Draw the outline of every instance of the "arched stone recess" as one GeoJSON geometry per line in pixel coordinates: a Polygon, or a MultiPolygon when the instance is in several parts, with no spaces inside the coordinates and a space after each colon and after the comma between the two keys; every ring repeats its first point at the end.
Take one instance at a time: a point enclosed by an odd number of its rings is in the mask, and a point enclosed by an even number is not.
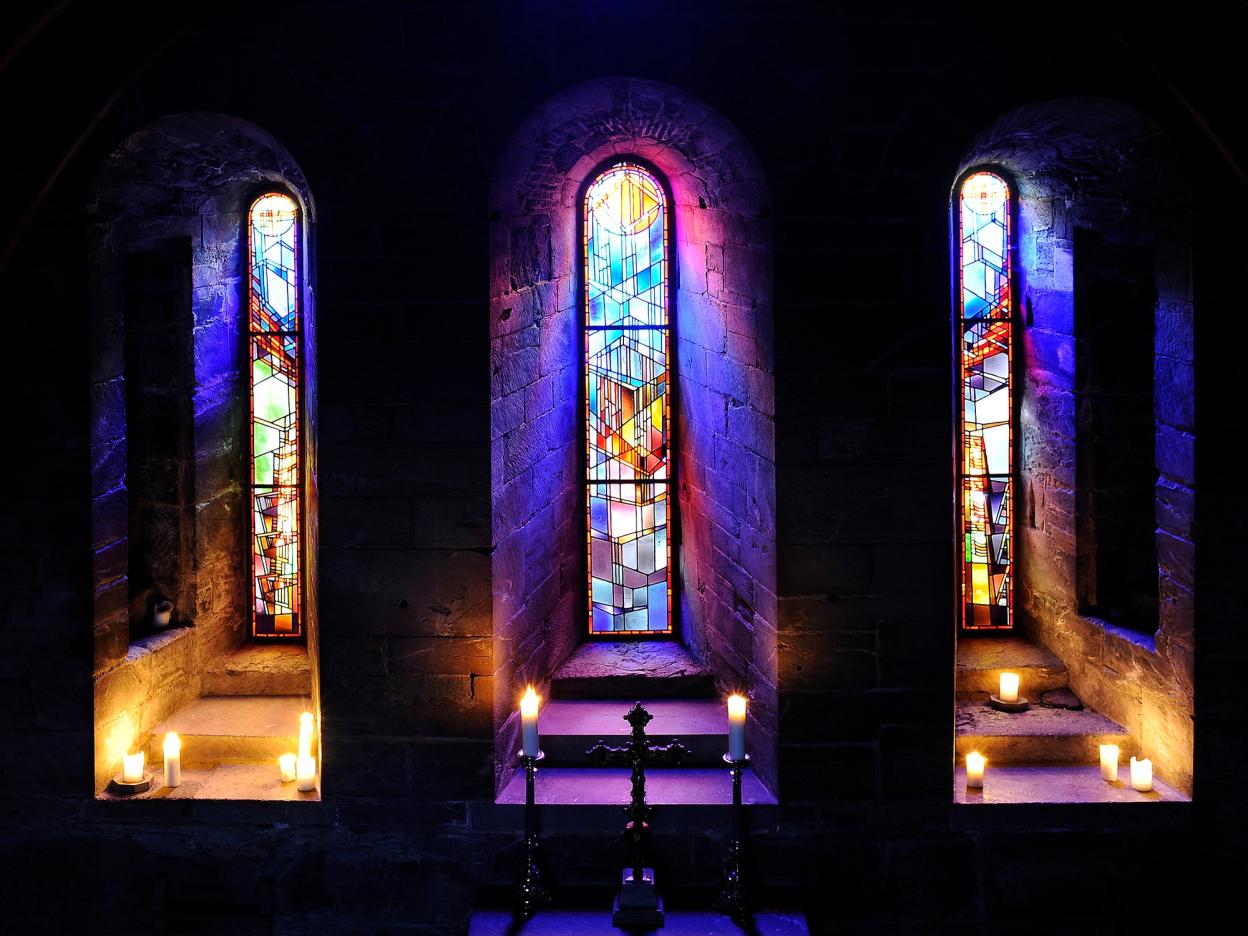
{"type": "Polygon", "coordinates": [[[1195,426],[1190,193],[1166,135],[1153,121],[1124,104],[1104,99],[1063,99],[1026,106],[1001,117],[975,140],[957,175],[981,166],[1005,169],[1017,187],[1017,338],[1021,347],[1017,456],[1021,467],[1015,525],[1018,623],[1024,635],[1054,652],[1068,667],[1071,688],[1088,704],[1126,727],[1164,780],[1190,795],[1193,763],[1195,426]],[[1145,425],[1140,462],[1155,469],[1144,480],[1143,528],[1136,542],[1155,536],[1156,568],[1155,634],[1109,623],[1088,606],[1088,556],[1102,530],[1089,503],[1091,450],[1106,401],[1090,389],[1088,374],[1095,358],[1134,368],[1144,389],[1145,419],[1150,373],[1152,429],[1145,425]],[[1134,289],[1136,316],[1091,300],[1098,275],[1103,296],[1134,289]]]}
{"type": "Polygon", "coordinates": [[[502,153],[491,188],[491,393],[493,634],[496,674],[495,716],[499,772],[509,768],[515,745],[515,702],[526,681],[541,685],[586,636],[585,521],[580,505],[584,443],[580,405],[582,310],[578,307],[581,245],[577,242],[579,199],[590,174],[610,159],[634,157],[657,169],[672,191],[674,217],[673,279],[674,435],[680,527],[675,588],[681,638],[726,688],[746,688],[751,696],[750,741],[756,768],[774,780],[776,707],[776,629],[775,470],[770,196],[758,161],[740,133],[721,114],[685,92],[653,81],[609,76],[577,85],[544,102],[517,130],[502,153]]]}
{"type": "Polygon", "coordinates": [[[123,748],[140,747],[153,728],[201,694],[201,676],[209,662],[242,645],[250,631],[248,346],[246,314],[248,213],[253,200],[266,192],[285,192],[297,201],[302,224],[299,233],[302,371],[303,597],[314,703],[319,712],[317,660],[317,401],[314,281],[315,208],[307,182],[291,155],[270,134],[243,120],[211,112],[170,115],[135,132],[110,155],[94,183],[88,207],[90,227],[91,418],[96,790],[102,789],[116,769],[123,748]],[[131,629],[150,612],[130,582],[139,574],[156,581],[162,594],[173,596],[175,624],[186,624],[140,637],[131,629]],[[133,502],[141,489],[146,513],[138,524],[133,502]],[[143,407],[133,406],[135,392],[147,393],[143,407]]]}

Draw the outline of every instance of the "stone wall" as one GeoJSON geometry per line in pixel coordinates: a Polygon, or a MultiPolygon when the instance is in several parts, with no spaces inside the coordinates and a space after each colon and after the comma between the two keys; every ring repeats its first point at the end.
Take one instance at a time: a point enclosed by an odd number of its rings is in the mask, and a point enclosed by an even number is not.
{"type": "MultiPolygon", "coordinates": [[[[1019,276],[1025,321],[1022,331],[1021,476],[1017,591],[1024,630],[1066,662],[1074,691],[1091,706],[1126,726],[1163,779],[1190,793],[1192,787],[1194,688],[1194,469],[1193,300],[1189,195],[1166,139],[1151,121],[1112,101],[1080,100],[1033,105],[1003,116],[977,139],[963,165],[1000,164],[1012,173],[1019,190],[1019,276]],[[1150,321],[1113,321],[1099,333],[1101,340],[1114,340],[1114,330],[1144,329],[1154,336],[1142,345],[1152,362],[1150,405],[1155,423],[1155,524],[1145,521],[1145,535],[1156,535],[1155,589],[1159,598],[1156,636],[1097,618],[1086,602],[1088,584],[1079,567],[1089,539],[1112,531],[1096,529],[1087,511],[1090,478],[1079,469],[1094,453],[1094,433],[1086,415],[1095,402],[1077,379],[1088,365],[1085,316],[1112,316],[1113,308],[1076,307],[1081,257],[1074,252],[1076,230],[1094,232],[1111,242],[1144,250],[1155,298],[1150,321]]],[[[1142,344],[1126,337],[1102,353],[1121,355],[1142,344]]]]}

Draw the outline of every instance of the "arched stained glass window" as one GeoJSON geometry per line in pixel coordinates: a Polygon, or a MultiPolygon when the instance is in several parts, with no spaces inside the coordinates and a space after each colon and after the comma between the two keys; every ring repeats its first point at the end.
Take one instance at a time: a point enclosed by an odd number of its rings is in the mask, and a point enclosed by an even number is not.
{"type": "Polygon", "coordinates": [[[590,633],[671,633],[671,510],[669,326],[669,264],[666,197],[658,178],[636,164],[620,161],[597,176],[588,187],[584,204],[584,248],[586,459],[589,620],[590,633]]]}
{"type": "Polygon", "coordinates": [[[287,194],[269,193],[254,201],[249,216],[249,348],[250,352],[252,635],[256,637],[302,637],[301,598],[300,332],[298,206],[287,194]]]}
{"type": "Polygon", "coordinates": [[[959,362],[961,442],[959,464],[963,626],[968,629],[1003,629],[1013,625],[1014,574],[1012,548],[1014,501],[1013,431],[1014,423],[1012,350],[1011,239],[1011,187],[1000,175],[979,170],[966,177],[959,192],[959,304],[960,348],[959,362]]]}

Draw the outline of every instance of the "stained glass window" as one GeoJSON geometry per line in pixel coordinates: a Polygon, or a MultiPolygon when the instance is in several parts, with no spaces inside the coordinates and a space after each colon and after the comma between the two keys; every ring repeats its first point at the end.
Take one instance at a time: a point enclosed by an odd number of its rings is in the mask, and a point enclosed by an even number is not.
{"type": "Polygon", "coordinates": [[[261,196],[251,207],[249,230],[249,340],[250,356],[252,635],[258,637],[302,637],[300,528],[301,514],[300,453],[300,333],[298,207],[289,195],[274,193],[261,196]]]}
{"type": "Polygon", "coordinates": [[[670,423],[669,340],[669,271],[666,200],[663,187],[653,175],[637,165],[621,161],[597,176],[587,190],[584,207],[585,380],[587,449],[587,516],[589,621],[590,633],[670,633],[672,629],[669,430],[670,423]]]}
{"type": "Polygon", "coordinates": [[[1006,181],[994,173],[979,171],[965,179],[959,196],[959,324],[960,336],[961,440],[959,464],[963,626],[969,629],[998,629],[1012,627],[1014,582],[1012,549],[1014,484],[1013,477],[1013,405],[1011,260],[1011,190],[1006,181]]]}

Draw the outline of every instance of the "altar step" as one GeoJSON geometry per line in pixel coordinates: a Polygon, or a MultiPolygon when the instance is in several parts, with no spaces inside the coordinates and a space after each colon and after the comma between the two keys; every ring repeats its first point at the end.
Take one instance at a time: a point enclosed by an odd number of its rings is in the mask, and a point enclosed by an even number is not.
{"type": "Polygon", "coordinates": [[[163,740],[167,732],[176,732],[182,741],[181,756],[183,768],[208,768],[226,764],[266,765],[276,777],[278,755],[297,750],[300,714],[311,709],[311,698],[297,695],[277,696],[231,695],[201,697],[175,713],[151,733],[146,752],[147,764],[159,767],[163,762],[163,740]]]}
{"type": "Polygon", "coordinates": [[[1007,671],[1020,675],[1020,694],[1035,703],[1044,692],[1068,686],[1068,671],[1064,663],[1050,651],[1017,636],[963,636],[958,640],[956,686],[959,701],[987,701],[989,695],[999,693],[1001,673],[1007,671]]]}
{"type": "Polygon", "coordinates": [[[1034,705],[1026,711],[1018,713],[1000,712],[983,703],[961,702],[956,711],[957,734],[956,748],[960,765],[968,752],[977,751],[985,756],[990,764],[1075,765],[1095,765],[1099,763],[1099,745],[1117,744],[1126,758],[1133,752],[1129,731],[1106,716],[1087,708],[1077,711],[1034,705]]]}
{"type": "Polygon", "coordinates": [[[201,696],[237,695],[242,696],[310,696],[312,689],[311,665],[305,644],[265,642],[261,643],[247,643],[230,653],[213,660],[202,675],[201,696]]]}
{"type": "Polygon", "coordinates": [[[717,694],[713,674],[694,659],[688,649],[676,641],[611,640],[584,643],[562,664],[551,679],[551,699],[631,699],[716,698],[717,694]]]}
{"type": "MultiPolygon", "coordinates": [[[[585,752],[600,740],[611,746],[623,745],[632,729],[624,717],[638,699],[620,698],[616,699],[554,699],[541,710],[539,725],[544,768],[593,766],[585,752]]],[[[690,753],[682,763],[689,767],[723,767],[722,760],[728,745],[728,724],[725,703],[710,699],[640,699],[643,705],[653,718],[646,728],[647,736],[653,744],[666,745],[677,739],[690,753]]]]}
{"type": "MultiPolygon", "coordinates": [[[[535,779],[535,799],[544,832],[613,832],[621,829],[631,792],[631,772],[629,768],[567,767],[542,767],[538,769],[535,779]]],[[[653,768],[646,771],[646,799],[654,811],[652,827],[656,831],[698,829],[726,833],[731,823],[732,784],[727,767],[716,768],[653,768]]],[[[503,830],[522,828],[525,797],[525,775],[517,770],[491,806],[482,808],[480,816],[473,816],[473,826],[485,825],[503,830]]],[[[778,827],[780,812],[776,796],[749,768],[742,776],[742,799],[752,833],[778,827]]]]}
{"type": "MultiPolygon", "coordinates": [[[[671,910],[665,914],[664,926],[659,932],[665,936],[742,936],[748,932],[757,936],[808,936],[809,930],[804,916],[799,912],[761,912],[755,915],[753,929],[743,929],[726,916],[711,911],[671,910]]],[[[551,910],[541,911],[523,925],[523,936],[612,936],[634,932],[617,928],[611,925],[610,911],[574,910],[551,910]]],[[[518,931],[508,911],[483,910],[473,913],[467,936],[511,936],[518,931]]]]}

